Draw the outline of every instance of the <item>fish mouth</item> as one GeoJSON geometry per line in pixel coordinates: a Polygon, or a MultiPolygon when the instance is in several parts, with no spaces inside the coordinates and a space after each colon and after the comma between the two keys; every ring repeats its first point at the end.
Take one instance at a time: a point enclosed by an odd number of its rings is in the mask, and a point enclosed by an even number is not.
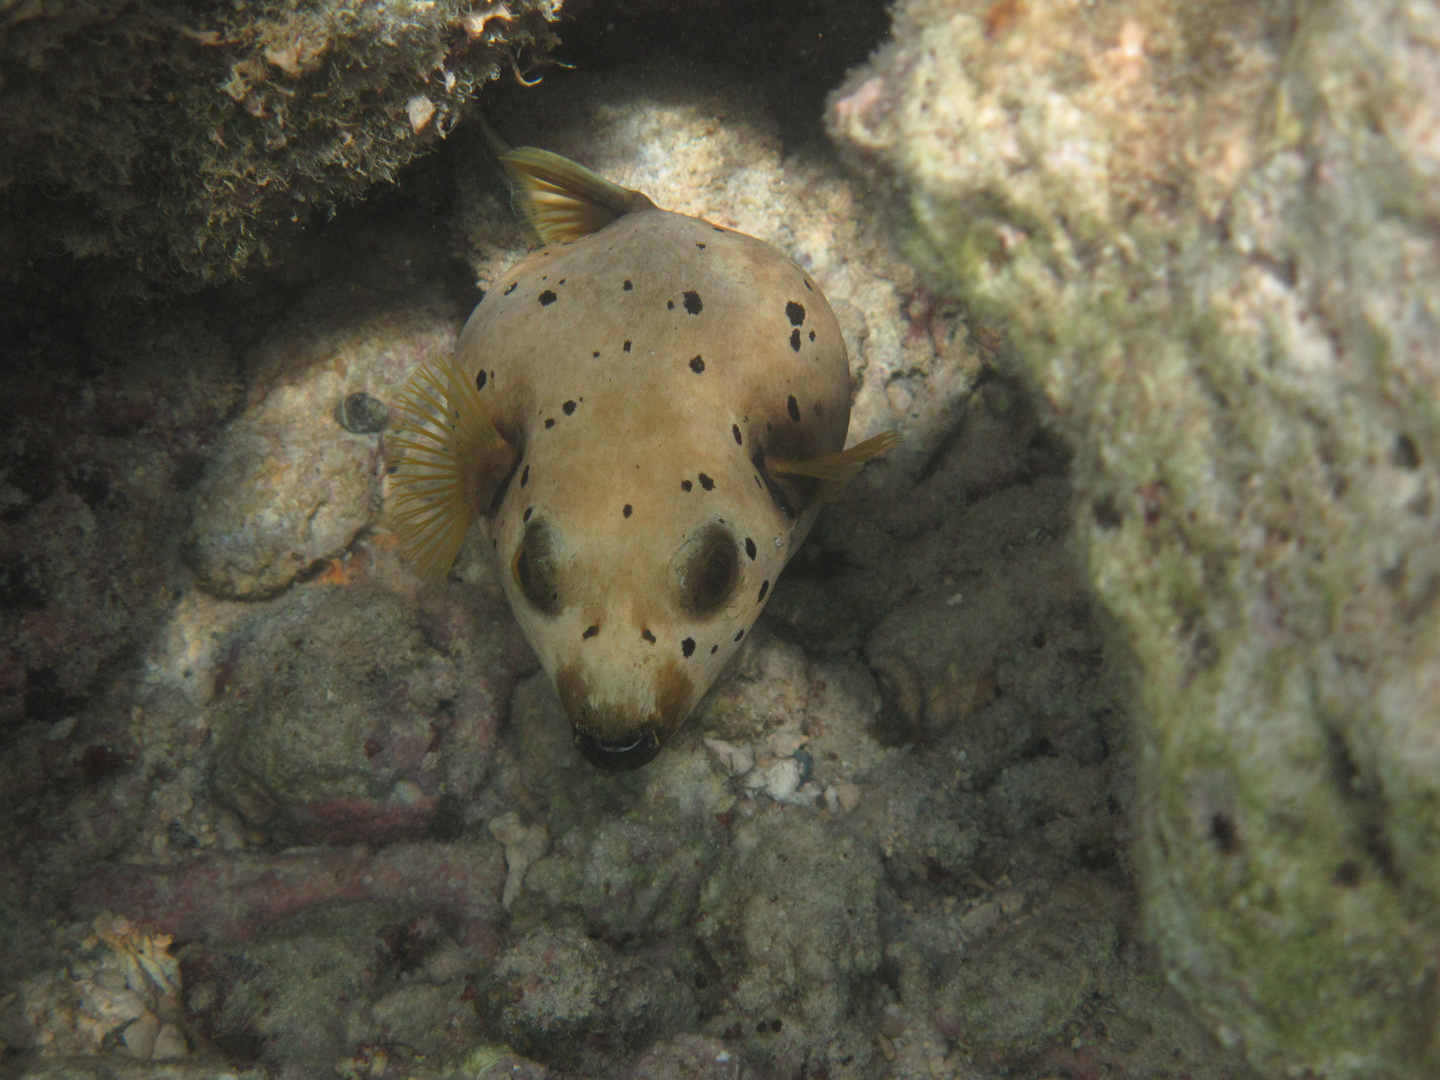
{"type": "Polygon", "coordinates": [[[594,767],[606,772],[627,772],[636,770],[649,763],[658,755],[662,744],[657,732],[651,725],[646,724],[618,739],[603,739],[580,725],[572,725],[573,741],[578,753],[594,767]]]}
{"type": "Polygon", "coordinates": [[[555,680],[562,704],[571,722],[573,742],[577,752],[594,767],[609,772],[626,772],[638,769],[652,761],[686,718],[692,705],[693,683],[677,664],[662,666],[657,679],[654,705],[647,708],[593,698],[579,669],[573,666],[561,667],[555,680]]]}

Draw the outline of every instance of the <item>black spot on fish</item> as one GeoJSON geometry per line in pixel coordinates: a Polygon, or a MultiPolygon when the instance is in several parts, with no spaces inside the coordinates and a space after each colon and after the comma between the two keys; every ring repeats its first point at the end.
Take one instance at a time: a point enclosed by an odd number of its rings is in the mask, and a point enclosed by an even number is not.
{"type": "Polygon", "coordinates": [[[673,310],[675,306],[673,300],[667,302],[667,310],[673,310]]]}
{"type": "Polygon", "coordinates": [[[745,631],[742,629],[735,634],[733,640],[735,642],[739,642],[742,638],[745,631]]]}
{"type": "Polygon", "coordinates": [[[763,582],[759,592],[757,602],[762,602],[768,593],[769,583],[768,579],[763,582]]]}
{"type": "Polygon", "coordinates": [[[718,650],[718,645],[712,645],[712,649],[710,651],[711,655],[714,655],[718,650]]]}
{"type": "Polygon", "coordinates": [[[808,335],[811,342],[816,341],[816,333],[814,330],[810,330],[808,335]]]}
{"type": "Polygon", "coordinates": [[[622,286],[623,290],[630,291],[634,288],[631,279],[625,279],[622,286]]]}
{"type": "Polygon", "coordinates": [[[681,481],[681,486],[683,491],[688,492],[692,491],[693,485],[689,479],[681,481]]]}
{"type": "Polygon", "coordinates": [[[726,230],[720,227],[712,226],[712,230],[719,233],[724,233],[726,230]]]}
{"type": "Polygon", "coordinates": [[[655,644],[657,639],[647,627],[646,629],[642,629],[641,636],[643,640],[651,644],[655,644]]]}
{"type": "Polygon", "coordinates": [[[629,518],[633,512],[633,506],[629,504],[625,504],[622,511],[625,518],[629,518]]]}
{"type": "Polygon", "coordinates": [[[533,507],[527,507],[524,512],[521,520],[528,523],[533,513],[533,507]]]}
{"type": "Polygon", "coordinates": [[[800,303],[793,301],[787,301],[785,309],[785,313],[791,325],[797,327],[803,324],[805,317],[805,309],[800,303]]]}
{"type": "Polygon", "coordinates": [[[792,330],[789,343],[793,351],[799,353],[801,346],[801,338],[799,329],[792,330]]]}
{"type": "Polygon", "coordinates": [[[477,390],[483,390],[487,381],[487,374],[483,369],[476,374],[476,386],[477,390]]]}
{"type": "Polygon", "coordinates": [[[697,291],[685,291],[683,295],[685,310],[692,315],[697,315],[702,311],[703,307],[701,299],[697,291]]]}
{"type": "Polygon", "coordinates": [[[576,402],[572,400],[568,400],[562,406],[563,410],[566,415],[573,415],[576,409],[576,402]]]}
{"type": "Polygon", "coordinates": [[[743,439],[738,425],[732,425],[732,435],[737,445],[743,445],[743,439]]]}
{"type": "Polygon", "coordinates": [[[798,403],[795,397],[792,395],[787,398],[787,411],[793,421],[798,423],[801,418],[798,403]]]}
{"type": "Polygon", "coordinates": [[[592,358],[598,358],[602,355],[599,350],[595,350],[592,354],[592,358]]]}
{"type": "Polygon", "coordinates": [[[703,250],[706,248],[706,244],[702,242],[696,242],[696,248],[703,250]]]}
{"type": "Polygon", "coordinates": [[[624,342],[623,348],[624,352],[629,353],[632,347],[632,343],[629,339],[624,342]]]}
{"type": "Polygon", "coordinates": [[[547,306],[555,302],[557,298],[556,294],[551,290],[547,289],[540,294],[538,298],[539,302],[542,306],[547,306]]]}
{"type": "Polygon", "coordinates": [[[706,491],[710,491],[714,489],[716,483],[706,474],[700,472],[698,479],[702,487],[706,491]]]}
{"type": "Polygon", "coordinates": [[[682,641],[682,653],[685,658],[691,657],[695,649],[695,641],[691,638],[687,638],[682,641]]]}
{"type": "Polygon", "coordinates": [[[518,285],[518,282],[512,282],[510,286],[506,289],[502,295],[507,296],[514,292],[518,285]]]}
{"type": "Polygon", "coordinates": [[[526,464],[522,471],[521,482],[521,486],[522,488],[528,484],[529,468],[528,464],[526,464]]]}
{"type": "Polygon", "coordinates": [[[757,549],[753,539],[747,537],[745,541],[745,549],[748,557],[753,561],[757,556],[757,549]]]}
{"type": "Polygon", "coordinates": [[[557,286],[565,284],[567,279],[563,278],[557,282],[557,286]]]}
{"type": "Polygon", "coordinates": [[[689,363],[690,368],[694,373],[699,374],[703,373],[705,369],[704,361],[700,355],[696,355],[689,363]]]}
{"type": "Polygon", "coordinates": [[[597,635],[600,629],[598,625],[590,625],[582,634],[582,639],[588,639],[597,635]]]}
{"type": "Polygon", "coordinates": [[[764,486],[759,476],[755,474],[754,479],[758,488],[763,491],[764,490],[764,486]]]}
{"type": "Polygon", "coordinates": [[[554,427],[555,423],[555,418],[546,418],[544,426],[548,429],[554,427]]]}
{"type": "Polygon", "coordinates": [[[813,291],[813,288],[809,279],[805,279],[804,282],[807,291],[813,291]]]}

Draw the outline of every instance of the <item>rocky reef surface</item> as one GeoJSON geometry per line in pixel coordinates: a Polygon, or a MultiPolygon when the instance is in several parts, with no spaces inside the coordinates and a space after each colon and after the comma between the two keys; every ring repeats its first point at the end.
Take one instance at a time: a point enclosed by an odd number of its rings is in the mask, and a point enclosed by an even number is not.
{"type": "Polygon", "coordinates": [[[1276,1076],[1421,1078],[1440,1074],[1437,1034],[1437,764],[1440,400],[1440,10],[1432,3],[1190,4],[1142,0],[1095,6],[1052,0],[987,3],[912,1],[898,5],[894,41],[834,96],[828,121],[851,162],[895,194],[908,249],[970,311],[1004,335],[1007,365],[1042,395],[1044,416],[1073,448],[1074,528],[1088,579],[1134,659],[1138,829],[1136,843],[1150,928],[1172,980],[1209,1012],[1224,1039],[1276,1076]]]}
{"type": "Polygon", "coordinates": [[[512,0],[474,5],[456,0],[330,0],[324,3],[262,0],[222,5],[195,0],[4,0],[0,13],[0,284],[77,286],[96,293],[167,292],[237,275],[268,252],[278,227],[322,216],[386,180],[449,133],[485,82],[543,60],[556,39],[547,26],[559,12],[558,0],[512,0]]]}
{"type": "MultiPolygon", "coordinates": [[[[426,589],[398,562],[387,520],[385,429],[398,388],[414,366],[447,353],[478,294],[525,249],[481,137],[448,113],[410,116],[411,82],[358,98],[443,150],[329,225],[311,224],[247,282],[165,302],[96,303],[113,281],[56,317],[19,318],[0,344],[0,649],[0,1073],[19,1077],[706,1078],[955,1080],[1432,1075],[1431,745],[1435,350],[1433,7],[904,0],[889,41],[832,96],[875,5],[696,4],[684,15],[638,1],[591,7],[544,84],[488,93],[485,108],[506,137],[568,154],[666,205],[770,240],[806,268],[830,299],[850,346],[855,440],[894,427],[906,440],[827,509],[741,653],[672,744],[639,774],[601,776],[574,754],[560,704],[508,614],[488,553],[469,544],[445,584],[426,589]]],[[[285,96],[341,50],[268,58],[245,92],[285,96]]],[[[0,50],[59,22],[47,4],[0,2],[0,50]]],[[[485,7],[382,6],[447,42],[485,7]]],[[[474,39],[503,65],[512,21],[493,16],[474,39]]]]}

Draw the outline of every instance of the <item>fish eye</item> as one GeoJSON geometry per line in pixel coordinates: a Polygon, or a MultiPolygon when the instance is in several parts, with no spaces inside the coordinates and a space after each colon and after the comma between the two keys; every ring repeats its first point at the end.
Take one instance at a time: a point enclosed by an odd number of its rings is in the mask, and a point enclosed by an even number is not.
{"type": "Polygon", "coordinates": [[[512,575],[521,592],[533,607],[546,614],[558,614],[561,608],[557,561],[552,531],[545,521],[537,518],[529,524],[512,560],[512,575]]]}
{"type": "Polygon", "coordinates": [[[707,617],[722,608],[735,592],[740,580],[740,566],[737,543],[731,533],[718,523],[711,523],[694,535],[681,550],[676,572],[681,607],[689,613],[707,617]]]}

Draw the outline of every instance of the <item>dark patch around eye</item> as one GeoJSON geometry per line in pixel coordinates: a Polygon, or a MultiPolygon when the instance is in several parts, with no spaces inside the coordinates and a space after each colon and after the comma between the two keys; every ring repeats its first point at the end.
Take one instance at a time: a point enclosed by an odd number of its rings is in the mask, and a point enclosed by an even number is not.
{"type": "Polygon", "coordinates": [[[757,556],[757,549],[753,539],[747,537],[745,541],[745,548],[747,556],[753,561],[757,556]]]}
{"type": "Polygon", "coordinates": [[[647,627],[646,629],[642,629],[641,636],[643,640],[651,644],[655,644],[657,640],[651,631],[647,627]]]}
{"type": "Polygon", "coordinates": [[[599,625],[590,625],[582,634],[582,639],[588,639],[599,634],[599,625]]]}
{"type": "Polygon", "coordinates": [[[785,312],[788,319],[792,326],[798,327],[803,324],[805,317],[805,309],[800,303],[793,301],[786,302],[785,312]]]}
{"type": "Polygon", "coordinates": [[[799,329],[792,330],[789,343],[793,351],[799,353],[801,346],[801,338],[799,329]]]}
{"type": "Polygon", "coordinates": [[[576,402],[572,400],[567,400],[562,407],[564,412],[567,416],[574,414],[576,407],[576,402]]]}
{"type": "Polygon", "coordinates": [[[737,445],[743,445],[743,439],[738,425],[732,425],[732,435],[737,445]]]}
{"type": "Polygon", "coordinates": [[[632,345],[632,341],[626,340],[623,346],[623,350],[627,353],[631,352],[632,345]]]}
{"type": "Polygon", "coordinates": [[[527,463],[522,471],[521,480],[521,487],[523,488],[528,484],[529,468],[527,463]]]}
{"type": "Polygon", "coordinates": [[[702,487],[705,491],[710,491],[714,489],[715,485],[714,480],[704,473],[699,473],[698,479],[702,487]]]}
{"type": "Polygon", "coordinates": [[[734,642],[739,642],[742,638],[745,631],[742,629],[736,633],[733,639],[734,642]]]}
{"type": "Polygon", "coordinates": [[[622,513],[625,518],[629,518],[633,512],[633,506],[630,504],[625,504],[622,513]]]}
{"type": "Polygon", "coordinates": [[[695,649],[695,641],[691,638],[687,638],[682,641],[682,653],[685,658],[691,657],[695,649]]]}
{"type": "Polygon", "coordinates": [[[697,291],[685,291],[683,295],[685,310],[692,315],[697,315],[703,310],[703,304],[697,291]]]}
{"type": "Polygon", "coordinates": [[[787,411],[792,421],[799,423],[801,418],[798,403],[795,397],[792,395],[787,398],[787,411]]]}
{"type": "Polygon", "coordinates": [[[757,603],[763,601],[767,595],[770,583],[769,583],[768,579],[763,582],[759,591],[757,603]]]}
{"type": "Polygon", "coordinates": [[[551,290],[547,289],[540,294],[538,298],[539,302],[542,306],[547,306],[555,302],[557,298],[556,294],[551,290]]]}
{"type": "Polygon", "coordinates": [[[510,286],[506,289],[502,295],[507,296],[514,292],[518,285],[518,282],[512,282],[510,286]]]}
{"type": "Polygon", "coordinates": [[[694,373],[699,374],[703,373],[705,369],[704,361],[700,355],[696,355],[689,363],[690,368],[694,373]]]}
{"type": "Polygon", "coordinates": [[[673,310],[675,306],[673,300],[671,301],[667,301],[667,310],[673,310]]]}
{"type": "Polygon", "coordinates": [[[630,291],[634,288],[631,279],[625,279],[622,286],[623,290],[630,291]]]}
{"type": "Polygon", "coordinates": [[[687,480],[682,480],[681,483],[682,490],[686,492],[690,492],[693,486],[691,481],[687,480]]]}
{"type": "Polygon", "coordinates": [[[533,507],[527,507],[524,512],[522,518],[522,522],[528,523],[533,515],[533,507]]]}
{"type": "Polygon", "coordinates": [[[512,574],[525,599],[538,610],[549,615],[558,614],[562,606],[559,599],[559,586],[555,563],[553,537],[544,520],[537,520],[527,527],[524,537],[512,560],[512,574]]]}
{"type": "Polygon", "coordinates": [[[484,389],[487,381],[487,374],[483,369],[476,374],[476,385],[477,391],[484,389]]]}
{"type": "Polygon", "coordinates": [[[547,429],[554,427],[555,423],[555,418],[546,418],[544,425],[547,429]]]}

